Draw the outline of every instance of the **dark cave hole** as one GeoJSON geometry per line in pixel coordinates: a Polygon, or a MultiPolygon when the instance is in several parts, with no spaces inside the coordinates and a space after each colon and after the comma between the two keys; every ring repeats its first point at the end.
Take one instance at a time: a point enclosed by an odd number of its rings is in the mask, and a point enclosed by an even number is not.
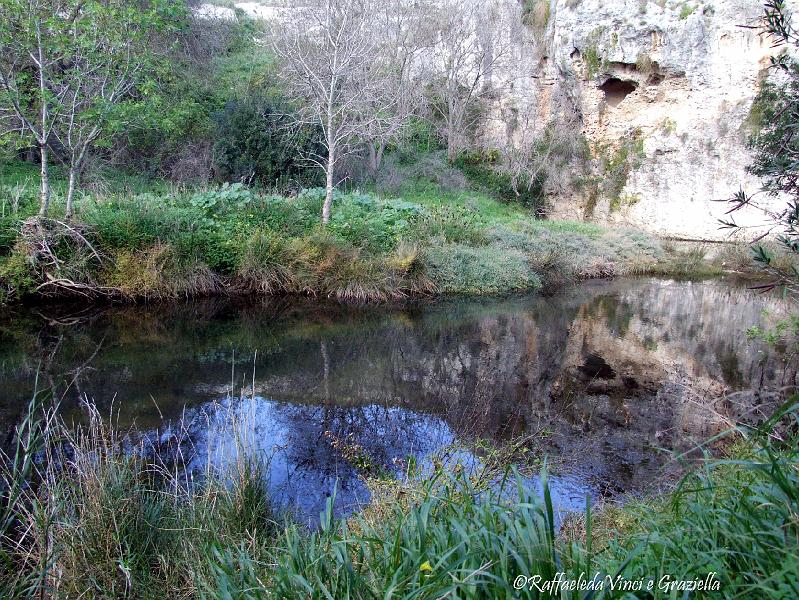
{"type": "Polygon", "coordinates": [[[583,365],[578,366],[579,371],[588,379],[605,379],[607,380],[616,378],[616,372],[607,362],[604,358],[599,355],[594,353],[590,353],[586,357],[583,365]]]}
{"type": "Polygon", "coordinates": [[[612,76],[604,82],[599,88],[604,94],[606,103],[611,107],[615,107],[631,93],[636,90],[638,84],[632,81],[619,79],[612,76]]]}

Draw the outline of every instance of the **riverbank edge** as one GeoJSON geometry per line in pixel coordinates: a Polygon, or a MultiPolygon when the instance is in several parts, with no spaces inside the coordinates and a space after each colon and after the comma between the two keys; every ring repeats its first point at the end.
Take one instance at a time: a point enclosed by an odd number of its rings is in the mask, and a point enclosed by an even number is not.
{"type": "Polygon", "coordinates": [[[51,278],[28,286],[33,290],[20,293],[0,272],[0,283],[5,288],[0,295],[0,307],[85,302],[96,304],[132,305],[177,300],[218,297],[241,298],[274,298],[319,299],[345,305],[404,306],[428,300],[482,298],[499,297],[517,293],[531,293],[552,294],[566,286],[594,280],[609,280],[628,277],[665,277],[683,280],[702,280],[731,275],[756,278],[758,274],[754,269],[741,266],[730,268],[719,257],[706,258],[703,244],[694,244],[687,249],[667,252],[663,258],[654,262],[632,263],[605,262],[592,264],[591,269],[580,273],[564,273],[562,266],[550,258],[548,269],[535,271],[537,278],[524,285],[498,286],[491,290],[457,292],[441,290],[418,264],[399,275],[400,285],[392,285],[390,290],[378,289],[353,291],[346,287],[334,289],[294,289],[251,277],[216,273],[204,265],[195,266],[200,272],[196,285],[189,285],[177,278],[170,281],[150,281],[148,286],[136,291],[129,286],[101,285],[90,280],[79,283],[51,278]]]}

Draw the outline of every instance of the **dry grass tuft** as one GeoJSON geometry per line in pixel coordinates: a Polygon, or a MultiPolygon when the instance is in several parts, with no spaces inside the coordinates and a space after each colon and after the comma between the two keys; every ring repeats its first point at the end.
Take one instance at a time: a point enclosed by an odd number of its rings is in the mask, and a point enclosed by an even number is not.
{"type": "Polygon", "coordinates": [[[171,244],[157,243],[151,247],[141,251],[119,250],[115,255],[113,263],[104,273],[106,287],[118,290],[122,296],[133,299],[172,299],[182,297],[210,295],[223,291],[221,279],[198,259],[188,259],[181,256],[171,244]]]}

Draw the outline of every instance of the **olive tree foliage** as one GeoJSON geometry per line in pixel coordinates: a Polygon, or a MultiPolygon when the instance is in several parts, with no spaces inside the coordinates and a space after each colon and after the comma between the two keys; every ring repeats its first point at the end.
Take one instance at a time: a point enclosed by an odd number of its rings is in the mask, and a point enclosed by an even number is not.
{"type": "Polygon", "coordinates": [[[445,0],[435,4],[431,17],[435,24],[436,36],[426,67],[431,110],[443,124],[442,133],[447,143],[447,157],[452,161],[467,142],[468,136],[484,119],[484,105],[513,84],[513,64],[526,39],[519,4],[499,1],[479,2],[472,0],[445,0]]]}
{"type": "Polygon", "coordinates": [[[62,151],[69,168],[66,215],[72,216],[75,191],[87,152],[104,135],[111,120],[120,117],[122,104],[131,99],[131,92],[140,85],[139,93],[146,93],[145,79],[155,63],[149,45],[153,36],[170,29],[185,16],[185,4],[175,0],[150,0],[143,2],[132,0],[0,0],[0,131],[8,143],[22,146],[34,144],[38,147],[41,165],[40,214],[46,216],[50,202],[49,167],[51,161],[50,150],[55,147],[62,151]]]}
{"type": "Polygon", "coordinates": [[[763,84],[753,107],[753,112],[758,113],[758,130],[750,140],[755,156],[749,171],[761,177],[764,182],[762,188],[751,194],[742,189],[729,200],[731,206],[722,225],[734,231],[744,229],[734,221],[735,213],[745,207],[756,208],[764,217],[765,231],[752,241],[754,258],[773,279],[762,288],[783,286],[794,295],[799,295],[799,272],[795,265],[786,268],[778,266],[772,253],[757,242],[774,233],[785,250],[792,256],[799,255],[799,63],[796,58],[799,47],[799,32],[793,25],[787,3],[781,0],[768,0],[765,5],[762,21],[756,28],[771,39],[775,47],[781,47],[785,50],[772,58],[770,76],[763,84]],[[775,199],[784,198],[786,202],[783,208],[775,208],[775,199]]]}
{"type": "Polygon", "coordinates": [[[367,138],[378,140],[376,132],[389,131],[395,121],[399,99],[391,90],[391,75],[383,60],[385,40],[381,39],[376,30],[377,16],[385,5],[375,0],[313,0],[308,4],[290,9],[280,18],[273,21],[270,36],[273,49],[280,62],[280,75],[288,95],[298,104],[294,119],[299,124],[319,126],[322,133],[323,153],[308,153],[304,158],[325,171],[326,193],[322,211],[322,222],[326,224],[330,218],[337,165],[349,154],[359,149],[367,138]]]}

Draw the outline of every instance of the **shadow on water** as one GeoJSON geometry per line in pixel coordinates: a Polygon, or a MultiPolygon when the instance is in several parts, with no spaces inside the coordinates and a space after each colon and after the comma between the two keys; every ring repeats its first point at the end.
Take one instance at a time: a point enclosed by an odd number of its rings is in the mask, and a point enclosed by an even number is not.
{"type": "Polygon", "coordinates": [[[369,499],[356,462],[341,447],[353,446],[382,471],[399,475],[409,454],[427,461],[432,454],[457,443],[456,461],[479,462],[483,439],[498,443],[528,434],[539,451],[557,459],[554,495],[562,508],[582,508],[587,493],[596,498],[645,488],[662,477],[669,450],[683,450],[727,427],[730,420],[756,419],[772,389],[796,384],[795,367],[764,346],[746,339],[745,329],[775,317],[783,307],[778,301],[722,281],[629,280],[586,284],[547,298],[537,296],[445,302],[404,310],[342,308],[284,301],[241,304],[220,299],[141,307],[70,310],[25,309],[0,319],[0,432],[8,439],[32,392],[35,375],[62,400],[66,418],[82,419],[80,398],[89,398],[122,425],[165,436],[180,418],[189,425],[196,463],[230,460],[237,438],[268,460],[272,495],[306,516],[316,514],[337,481],[339,510],[344,513],[369,499]]]}

